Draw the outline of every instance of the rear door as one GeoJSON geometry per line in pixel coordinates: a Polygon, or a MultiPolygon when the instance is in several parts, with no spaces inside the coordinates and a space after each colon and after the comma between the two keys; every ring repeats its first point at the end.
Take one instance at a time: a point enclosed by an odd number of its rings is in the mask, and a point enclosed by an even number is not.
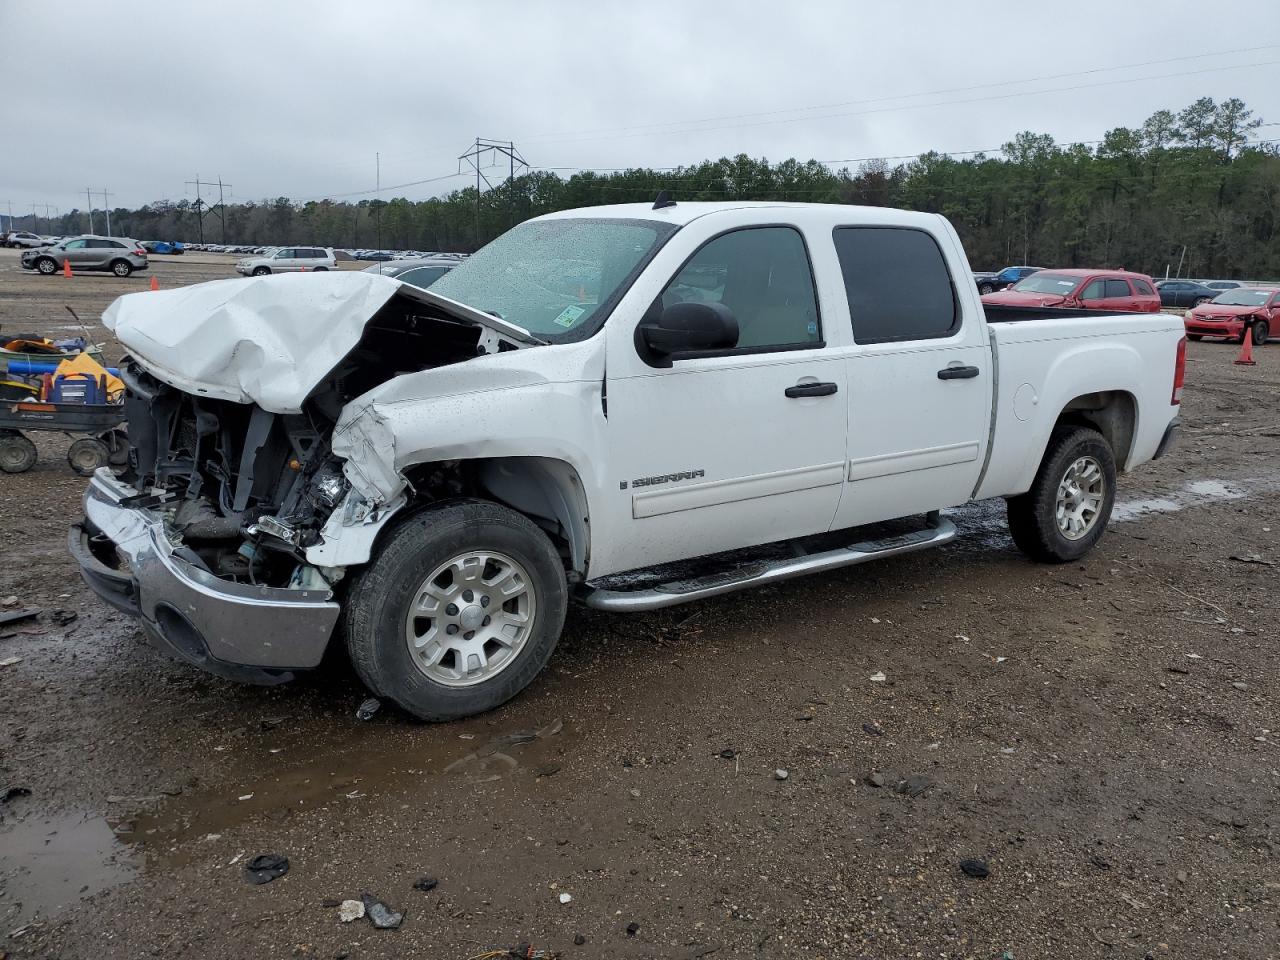
{"type": "Polygon", "coordinates": [[[1134,292],[1125,278],[1095,278],[1086,285],[1081,295],[1083,306],[1088,309],[1118,312],[1135,312],[1140,308],[1134,292]]]}
{"type": "Polygon", "coordinates": [[[846,350],[848,429],[846,481],[834,526],[841,528],[921,513],[966,501],[976,484],[988,438],[992,382],[990,351],[981,317],[964,315],[977,308],[960,295],[943,250],[959,248],[950,236],[912,227],[850,226],[835,228],[833,239],[843,279],[854,344],[846,350]]]}

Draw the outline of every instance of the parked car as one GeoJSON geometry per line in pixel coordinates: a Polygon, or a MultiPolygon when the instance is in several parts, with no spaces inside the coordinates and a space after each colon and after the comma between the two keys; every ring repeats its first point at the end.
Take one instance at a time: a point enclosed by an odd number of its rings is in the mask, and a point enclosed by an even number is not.
{"type": "Polygon", "coordinates": [[[975,274],[975,281],[979,294],[986,294],[1002,290],[1014,284],[1028,276],[1046,268],[1030,266],[1009,266],[996,273],[990,274],[975,274]]]}
{"type": "Polygon", "coordinates": [[[300,272],[322,272],[336,270],[336,261],[332,249],[313,247],[285,247],[276,249],[261,256],[252,256],[239,260],[235,266],[236,271],[247,276],[262,276],[275,273],[300,272]]]}
{"type": "Polygon", "coordinates": [[[21,256],[21,267],[47,275],[52,275],[63,269],[64,262],[69,262],[73,271],[98,270],[109,271],[120,277],[127,277],[134,271],[148,269],[147,252],[137,241],[125,238],[85,235],[63,240],[51,246],[25,250],[21,256]]]}
{"type": "Polygon", "coordinates": [[[49,241],[44,237],[25,231],[10,232],[5,241],[5,246],[12,248],[35,248],[49,245],[49,241]]]}
{"type": "Polygon", "coordinates": [[[276,277],[231,289],[217,283],[118,298],[102,318],[128,352],[129,467],[95,474],[70,546],[90,587],[136,619],[157,646],[219,675],[275,682],[319,663],[338,624],[356,671],[372,691],[424,719],[445,720],[488,710],[518,694],[551,658],[571,595],[602,611],[649,610],[943,544],[958,534],[941,509],[975,499],[1006,496],[1013,540],[1037,561],[1077,562],[1104,536],[1121,473],[1166,453],[1177,434],[1186,342],[1178,317],[1031,312],[1025,323],[1008,307],[988,322],[956,231],[939,215],[876,208],[784,203],[624,204],[548,214],[516,226],[425,290],[353,270],[318,278],[305,289],[276,277]],[[594,263],[595,288],[569,293],[560,269],[594,263]],[[692,301],[682,294],[710,276],[724,281],[692,301]],[[208,455],[191,457],[191,436],[208,455]]]}
{"type": "Polygon", "coordinates": [[[1189,280],[1163,280],[1156,284],[1161,304],[1165,306],[1182,307],[1191,307],[1211,300],[1222,291],[1198,282],[1189,280]]]}
{"type": "Polygon", "coordinates": [[[1217,290],[1223,290],[1239,288],[1244,285],[1240,282],[1228,280],[1213,280],[1204,282],[1204,286],[1217,290]]]}
{"type": "Polygon", "coordinates": [[[1243,342],[1249,319],[1253,321],[1253,343],[1264,344],[1272,331],[1280,330],[1280,290],[1272,288],[1241,288],[1222,292],[1210,302],[1195,305],[1184,317],[1185,328],[1189,339],[1200,340],[1204,337],[1223,337],[1243,342]]]}
{"type": "Polygon", "coordinates": [[[396,260],[384,263],[378,263],[364,269],[363,272],[383,275],[425,288],[430,286],[459,264],[458,260],[428,257],[421,258],[396,260]]]}
{"type": "Polygon", "coordinates": [[[1007,289],[982,297],[983,303],[1026,307],[1051,307],[1128,312],[1160,312],[1160,299],[1149,276],[1119,270],[1055,269],[1036,272],[1007,289]]]}

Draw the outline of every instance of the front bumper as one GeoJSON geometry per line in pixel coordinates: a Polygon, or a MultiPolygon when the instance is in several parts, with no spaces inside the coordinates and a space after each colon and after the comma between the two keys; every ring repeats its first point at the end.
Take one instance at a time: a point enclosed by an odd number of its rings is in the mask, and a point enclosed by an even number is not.
{"type": "Polygon", "coordinates": [[[1185,332],[1189,334],[1212,337],[1224,337],[1232,339],[1236,339],[1240,337],[1245,325],[1242,321],[1237,320],[1217,321],[1203,321],[1188,318],[1184,320],[1185,332]]]}
{"type": "Polygon", "coordinates": [[[161,514],[121,502],[138,494],[104,467],[96,472],[84,496],[85,520],[71,527],[68,544],[89,587],[108,604],[139,619],[150,641],[159,648],[212,673],[243,681],[271,683],[289,679],[292,671],[316,666],[321,660],[339,614],[339,605],[329,599],[328,591],[298,590],[241,584],[222,580],[203,568],[196,555],[168,538],[161,514]]]}

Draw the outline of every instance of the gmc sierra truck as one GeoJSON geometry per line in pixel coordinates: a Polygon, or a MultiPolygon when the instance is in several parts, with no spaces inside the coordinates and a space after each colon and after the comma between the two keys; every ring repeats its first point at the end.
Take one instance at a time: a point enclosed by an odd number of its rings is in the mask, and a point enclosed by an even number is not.
{"type": "Polygon", "coordinates": [[[425,289],[361,271],[238,279],[120,297],[103,316],[131,356],[122,364],[131,448],[127,468],[95,473],[69,544],[91,589],[132,616],[157,646],[217,675],[270,684],[317,665],[331,642],[342,642],[367,687],[421,718],[443,721],[491,709],[523,690],[552,656],[571,598],[607,612],[649,610],[948,543],[958,532],[942,510],[975,499],[1005,497],[1013,541],[1035,561],[1069,562],[1089,551],[1105,533],[1120,473],[1165,454],[1177,432],[1185,343],[1180,318],[982,306],[956,231],[938,215],[851,206],[768,203],[675,203],[665,196],[656,203],[571,210],[523,222],[425,289]]]}

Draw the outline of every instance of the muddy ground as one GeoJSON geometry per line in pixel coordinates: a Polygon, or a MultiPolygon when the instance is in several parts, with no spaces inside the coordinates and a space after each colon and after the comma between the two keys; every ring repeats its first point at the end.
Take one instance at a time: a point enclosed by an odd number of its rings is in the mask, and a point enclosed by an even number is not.
{"type": "MultiPolygon", "coordinates": [[[[1280,700],[1277,587],[1280,570],[1280,343],[1261,348],[1258,367],[1234,367],[1235,346],[1191,343],[1181,447],[1124,479],[1115,525],[1084,564],[1045,568],[1022,559],[1005,534],[1000,502],[954,511],[962,539],[945,548],[656,614],[621,617],[574,609],[550,669],[520,698],[493,714],[456,724],[426,727],[386,707],[367,723],[354,718],[364,694],[339,657],[319,673],[273,689],[238,686],[201,675],[152,651],[126,619],[90,597],[65,553],[65,533],[84,483],[66,467],[64,437],[44,438],[36,470],[0,479],[0,595],[45,610],[39,619],[0,630],[0,682],[0,786],[31,790],[0,803],[0,956],[45,958],[166,957],[466,958],[526,941],[571,957],[1265,958],[1280,955],[1280,700]],[[405,915],[397,931],[340,922],[333,903],[368,891],[405,915]],[[245,883],[244,861],[267,852],[289,857],[289,873],[262,887],[245,883]],[[990,876],[971,879],[957,865],[968,857],[986,861],[990,876]]],[[[147,277],[32,278],[0,253],[0,323],[6,329],[72,333],[64,302],[90,321],[119,292],[146,287],[147,277]]],[[[231,274],[228,257],[154,258],[162,286],[231,274]]]]}

